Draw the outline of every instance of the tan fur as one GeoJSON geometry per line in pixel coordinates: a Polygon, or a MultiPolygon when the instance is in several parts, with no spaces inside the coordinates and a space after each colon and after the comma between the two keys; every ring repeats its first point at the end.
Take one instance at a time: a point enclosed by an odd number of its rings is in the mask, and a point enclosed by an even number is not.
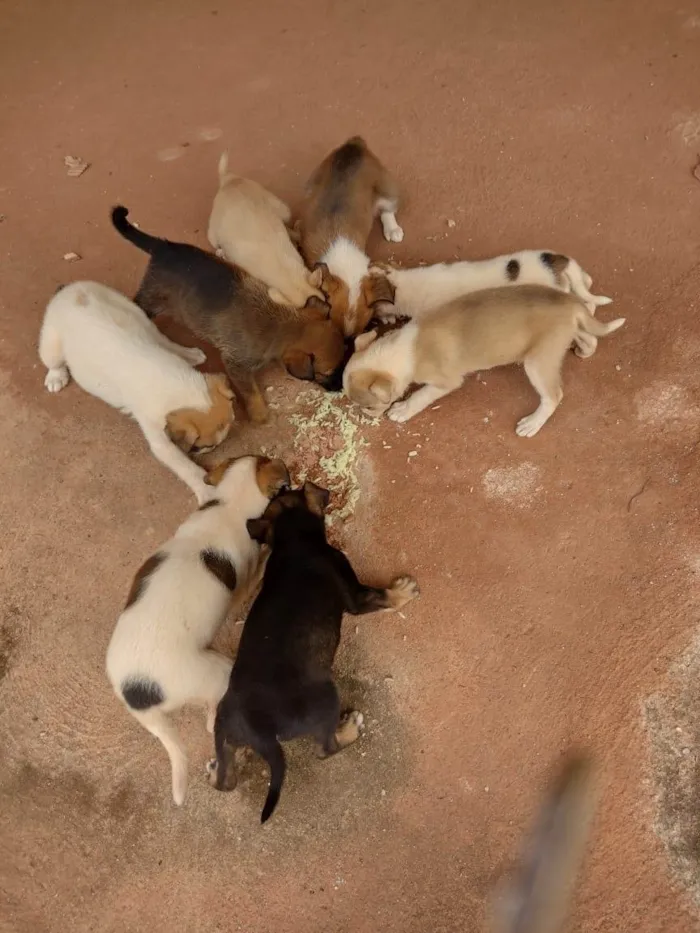
{"type": "Polygon", "coordinates": [[[590,356],[595,350],[594,337],[604,336],[622,326],[624,318],[604,324],[596,320],[576,297],[544,286],[526,285],[491,289],[470,294],[448,304],[423,321],[414,321],[401,330],[377,340],[369,336],[347,365],[343,383],[349,397],[374,414],[380,414],[392,405],[389,417],[398,422],[406,421],[441,397],[459,387],[468,373],[520,362],[541,400],[538,410],[518,423],[517,434],[533,437],[551,416],[562,399],[560,372],[562,362],[571,343],[576,343],[579,356],[590,356]],[[413,382],[423,387],[404,401],[399,401],[413,382]]]}
{"type": "Polygon", "coordinates": [[[290,485],[290,475],[283,461],[279,459],[272,459],[265,457],[258,457],[256,472],[256,481],[261,492],[265,496],[270,499],[274,498],[282,489],[290,485]]]}
{"type": "Polygon", "coordinates": [[[388,171],[360,137],[355,137],[347,143],[356,143],[362,150],[362,155],[355,170],[348,176],[334,164],[337,149],[330,153],[315,170],[307,185],[307,194],[299,214],[300,243],[302,254],[310,266],[318,262],[335,239],[344,237],[364,249],[375,218],[378,212],[377,199],[398,202],[398,186],[388,171]],[[342,200],[338,206],[338,196],[342,200]]]}
{"type": "Polygon", "coordinates": [[[189,453],[196,445],[200,451],[217,446],[227,434],[229,426],[233,418],[233,410],[231,402],[233,393],[225,376],[218,374],[207,374],[205,378],[208,385],[211,403],[211,407],[204,411],[193,408],[176,409],[166,415],[165,434],[185,453],[189,453]]]}
{"type": "Polygon", "coordinates": [[[283,202],[256,182],[228,172],[228,155],[223,153],[219,162],[219,190],[214,200],[208,228],[208,238],[215,250],[220,250],[228,261],[235,263],[269,286],[272,300],[302,308],[311,297],[322,299],[322,292],[310,282],[310,275],[300,255],[290,239],[288,228],[291,218],[290,210],[283,202]]]}

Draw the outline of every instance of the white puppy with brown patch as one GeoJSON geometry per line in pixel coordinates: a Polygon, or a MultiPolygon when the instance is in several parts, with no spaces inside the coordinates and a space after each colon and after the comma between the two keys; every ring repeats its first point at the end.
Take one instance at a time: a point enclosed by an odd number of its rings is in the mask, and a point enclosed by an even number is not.
{"type": "Polygon", "coordinates": [[[398,185],[360,136],[352,138],[327,156],[312,175],[307,185],[307,191],[297,224],[301,252],[309,266],[322,273],[321,287],[331,303],[331,318],[346,336],[362,333],[373,315],[373,309],[378,302],[392,302],[393,290],[383,272],[370,272],[370,261],[365,251],[366,243],[376,217],[380,217],[385,240],[399,243],[403,238],[403,231],[396,221],[398,202],[398,185]]]}
{"type": "Polygon", "coordinates": [[[468,373],[521,362],[528,377],[541,399],[536,411],[519,421],[516,430],[520,436],[533,437],[552,415],[562,400],[561,365],[568,349],[575,342],[578,356],[587,357],[595,352],[595,338],[607,335],[623,325],[624,317],[605,324],[597,321],[575,296],[537,284],[485,290],[461,297],[426,317],[415,321],[378,339],[374,330],[355,339],[356,351],[347,364],[343,378],[344,389],[349,398],[375,417],[389,410],[389,418],[397,422],[405,422],[442,397],[460,387],[468,373]],[[423,386],[404,401],[399,401],[413,383],[423,386]]]}
{"type": "Polygon", "coordinates": [[[406,269],[377,264],[371,269],[386,274],[395,290],[393,303],[380,303],[374,308],[376,318],[391,321],[399,317],[416,318],[428,315],[448,302],[470,293],[496,287],[527,284],[551,286],[565,292],[570,292],[580,299],[592,315],[597,308],[611,303],[612,299],[591,294],[592,278],[573,258],[547,250],[526,250],[484,260],[443,263],[406,269]]]}
{"type": "Polygon", "coordinates": [[[324,303],[324,296],[318,287],[321,280],[321,270],[315,273],[308,271],[300,254],[291,241],[288,226],[292,217],[288,206],[258,183],[233,174],[228,169],[228,154],[224,151],[218,165],[219,189],[215,197],[209,222],[208,238],[213,248],[228,261],[237,265],[269,287],[269,295],[277,303],[303,308],[312,297],[324,303]]]}
{"type": "Polygon", "coordinates": [[[48,370],[44,383],[49,392],[58,392],[68,384],[70,376],[86,391],[134,418],[141,428],[154,456],[192,489],[201,504],[211,495],[204,483],[205,471],[187,457],[187,453],[208,451],[219,445],[228,435],[234,419],[232,404],[233,393],[224,375],[203,375],[193,368],[207,358],[201,349],[183,347],[166,338],[139,307],[117,291],[95,282],[76,282],[59,290],[47,305],[39,342],[39,357],[48,370]]]}
{"type": "Polygon", "coordinates": [[[107,652],[106,672],[115,692],[135,718],[164,745],[171,762],[173,799],[178,806],[184,802],[187,784],[187,758],[182,742],[168,715],[186,704],[202,704],[207,710],[207,730],[212,733],[218,703],[228,687],[232,661],[210,648],[211,642],[235,603],[241,605],[261,578],[260,548],[247,531],[247,521],[261,517],[270,500],[290,482],[284,463],[264,457],[247,456],[220,464],[207,475],[207,483],[216,486],[216,497],[182,523],[175,535],[144,563],[135,576],[123,611],[119,618],[107,652]]]}

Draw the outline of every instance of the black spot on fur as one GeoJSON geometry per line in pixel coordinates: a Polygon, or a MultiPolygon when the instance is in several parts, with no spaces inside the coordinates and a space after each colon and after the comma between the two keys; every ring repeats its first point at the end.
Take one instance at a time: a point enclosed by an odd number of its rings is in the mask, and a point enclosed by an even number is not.
{"type": "Polygon", "coordinates": [[[165,560],[167,555],[158,552],[146,560],[144,564],[139,568],[133,580],[124,609],[128,609],[142,596],[146,589],[149,580],[152,575],[165,560]]]}
{"type": "Polygon", "coordinates": [[[165,696],[161,687],[155,682],[151,680],[134,678],[131,678],[124,681],[121,686],[122,696],[129,707],[136,710],[146,710],[163,702],[165,696]]]}
{"type": "Polygon", "coordinates": [[[520,273],[520,262],[516,259],[512,259],[508,261],[506,268],[506,275],[509,281],[513,282],[516,281],[520,273]]]}
{"type": "Polygon", "coordinates": [[[200,558],[208,570],[225,586],[232,592],[236,589],[237,577],[235,568],[229,556],[222,552],[212,549],[206,549],[200,552],[200,558]]]}
{"type": "Polygon", "coordinates": [[[203,511],[213,507],[215,507],[221,504],[221,499],[214,498],[205,503],[199,507],[199,511],[203,511]]]}

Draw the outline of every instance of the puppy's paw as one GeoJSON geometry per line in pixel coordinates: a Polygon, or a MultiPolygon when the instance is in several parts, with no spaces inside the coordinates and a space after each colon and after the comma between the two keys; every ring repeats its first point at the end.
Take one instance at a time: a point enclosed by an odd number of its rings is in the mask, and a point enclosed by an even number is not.
{"type": "Polygon", "coordinates": [[[536,412],[523,418],[517,423],[516,430],[516,434],[521,437],[532,437],[536,435],[543,425],[543,421],[536,412]]]}
{"type": "Polygon", "coordinates": [[[386,240],[390,242],[399,243],[403,241],[404,237],[404,230],[399,226],[397,225],[384,230],[384,235],[386,240]]]}
{"type": "Polygon", "coordinates": [[[396,578],[387,590],[387,596],[390,602],[390,608],[396,610],[401,608],[420,594],[420,590],[417,581],[412,577],[408,575],[404,575],[396,578]]]}
{"type": "Polygon", "coordinates": [[[343,747],[356,741],[361,735],[364,730],[364,715],[359,711],[351,711],[342,717],[338,728],[336,732],[336,738],[340,746],[343,747]]]}
{"type": "Polygon", "coordinates": [[[52,393],[56,393],[62,390],[68,383],[70,378],[68,370],[65,366],[60,366],[49,370],[46,375],[44,382],[46,389],[52,393]]]}
{"type": "Polygon", "coordinates": [[[214,758],[209,760],[206,764],[205,769],[209,782],[212,786],[216,786],[217,778],[217,760],[218,759],[214,758]]]}
{"type": "Polygon", "coordinates": [[[397,423],[404,423],[412,417],[413,413],[408,400],[394,403],[389,410],[388,415],[389,419],[397,423]]]}
{"type": "Polygon", "coordinates": [[[187,352],[185,356],[187,362],[189,362],[194,367],[201,365],[206,361],[207,357],[206,353],[199,348],[187,348],[187,352]]]}

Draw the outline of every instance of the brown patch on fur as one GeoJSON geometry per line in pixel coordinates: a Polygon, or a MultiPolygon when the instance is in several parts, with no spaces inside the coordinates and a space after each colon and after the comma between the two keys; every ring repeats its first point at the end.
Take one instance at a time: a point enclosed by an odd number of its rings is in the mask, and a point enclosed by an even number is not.
{"type": "Polygon", "coordinates": [[[344,323],[344,331],[347,336],[354,336],[363,332],[371,320],[380,310],[383,305],[394,305],[395,293],[395,288],[385,275],[372,273],[362,280],[360,295],[353,313],[352,308],[344,323]]]}
{"type": "Polygon", "coordinates": [[[89,296],[83,291],[79,291],[75,298],[75,303],[82,307],[87,307],[89,304],[89,296]]]}
{"type": "Polygon", "coordinates": [[[309,265],[315,265],[336,239],[343,236],[364,250],[376,214],[378,200],[398,202],[398,185],[360,136],[350,139],[326,157],[312,175],[307,184],[307,195],[300,212],[299,220],[301,253],[309,265]]]}
{"type": "Polygon", "coordinates": [[[203,480],[206,485],[213,486],[218,486],[224,476],[230,465],[234,463],[237,458],[227,458],[219,463],[208,471],[203,480]]]}
{"type": "Polygon", "coordinates": [[[211,548],[200,551],[200,558],[207,569],[231,592],[235,590],[237,582],[237,576],[235,568],[229,556],[223,552],[211,548]]]}
{"type": "Polygon", "coordinates": [[[165,560],[168,555],[158,552],[147,559],[139,569],[133,579],[131,586],[124,608],[125,610],[129,608],[144,594],[149,580],[152,575],[165,560]]]}
{"type": "Polygon", "coordinates": [[[330,319],[340,331],[345,332],[345,322],[349,313],[349,287],[343,280],[331,273],[325,263],[317,263],[313,272],[320,274],[320,288],[326,296],[330,309],[330,319]]]}
{"type": "Polygon", "coordinates": [[[345,345],[342,332],[331,320],[313,320],[305,324],[301,332],[282,357],[283,364],[289,373],[299,379],[306,380],[315,380],[322,383],[331,376],[343,361],[345,356],[345,345]]]}
{"type": "Polygon", "coordinates": [[[289,486],[291,481],[287,468],[283,461],[279,459],[271,459],[263,456],[257,458],[256,475],[256,480],[258,487],[263,495],[270,499],[274,498],[282,489],[289,486]]]}
{"type": "Polygon", "coordinates": [[[233,392],[226,377],[221,374],[206,374],[205,378],[208,386],[211,405],[209,409],[203,411],[193,408],[182,408],[166,414],[165,432],[171,441],[185,453],[189,453],[195,448],[210,448],[218,446],[225,438],[234,419],[234,414],[231,402],[233,392]]]}
{"type": "Polygon", "coordinates": [[[564,272],[568,266],[570,258],[562,254],[555,254],[548,252],[543,252],[540,257],[543,264],[547,266],[556,274],[560,274],[564,272]]]}

